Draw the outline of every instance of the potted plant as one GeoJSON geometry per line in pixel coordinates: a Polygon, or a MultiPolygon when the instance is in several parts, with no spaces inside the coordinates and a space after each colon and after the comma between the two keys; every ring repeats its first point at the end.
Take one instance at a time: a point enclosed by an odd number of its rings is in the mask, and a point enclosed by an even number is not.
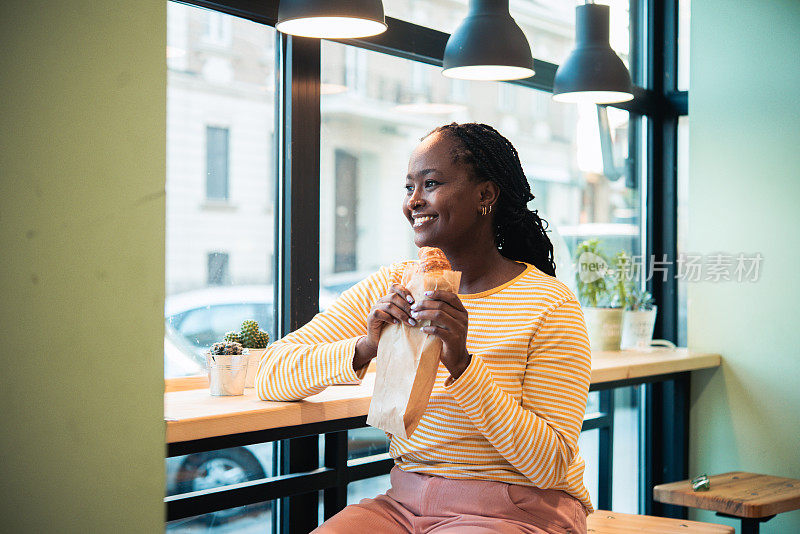
{"type": "Polygon", "coordinates": [[[621,328],[623,309],[619,302],[619,287],[614,286],[618,294],[613,294],[609,285],[610,271],[608,262],[598,239],[589,239],[579,244],[576,250],[576,280],[579,300],[582,306],[591,349],[601,351],[620,350],[621,328]]]}
{"type": "Polygon", "coordinates": [[[626,308],[623,318],[621,348],[639,350],[650,347],[652,339],[657,310],[651,294],[637,286],[630,289],[626,303],[626,308]]]}
{"type": "Polygon", "coordinates": [[[248,366],[245,387],[251,388],[254,387],[255,376],[257,372],[258,366],[269,342],[269,334],[259,328],[258,322],[254,320],[245,320],[242,324],[240,333],[232,331],[227,333],[224,339],[228,342],[235,342],[240,343],[247,351],[248,357],[248,366]]]}

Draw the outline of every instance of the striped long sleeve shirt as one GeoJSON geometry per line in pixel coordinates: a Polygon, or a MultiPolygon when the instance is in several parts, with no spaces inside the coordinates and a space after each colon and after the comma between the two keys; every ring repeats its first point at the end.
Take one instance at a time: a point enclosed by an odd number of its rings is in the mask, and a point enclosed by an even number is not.
{"type": "MultiPolygon", "coordinates": [[[[400,469],[450,478],[491,480],[565,491],[581,501],[588,515],[593,508],[583,481],[584,463],[577,450],[590,381],[590,351],[582,311],[572,292],[561,282],[528,264],[521,274],[503,285],[480,293],[458,295],[468,313],[467,351],[473,356],[468,367],[455,382],[441,363],[430,401],[416,431],[407,439],[390,436],[390,454],[400,469]]],[[[296,331],[273,343],[260,362],[256,385],[261,399],[284,401],[303,399],[334,384],[358,382],[366,370],[353,371],[356,341],[367,333],[367,316],[377,300],[388,293],[391,285],[400,282],[405,263],[385,267],[345,292],[330,308],[296,331]]]]}

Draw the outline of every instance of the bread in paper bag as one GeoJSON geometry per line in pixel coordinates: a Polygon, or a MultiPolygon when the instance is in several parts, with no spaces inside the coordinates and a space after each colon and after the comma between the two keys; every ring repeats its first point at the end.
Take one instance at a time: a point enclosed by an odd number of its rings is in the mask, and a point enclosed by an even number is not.
{"type": "MultiPolygon", "coordinates": [[[[375,385],[367,419],[367,424],[381,429],[390,434],[403,438],[409,438],[416,428],[426,408],[437,375],[442,347],[441,339],[419,330],[430,322],[426,321],[413,326],[406,323],[384,325],[378,345],[375,385]]],[[[415,303],[425,299],[424,292],[432,290],[458,291],[461,273],[452,271],[444,254],[438,249],[424,246],[419,252],[420,261],[409,265],[403,274],[401,284],[412,293],[415,303]]]]}

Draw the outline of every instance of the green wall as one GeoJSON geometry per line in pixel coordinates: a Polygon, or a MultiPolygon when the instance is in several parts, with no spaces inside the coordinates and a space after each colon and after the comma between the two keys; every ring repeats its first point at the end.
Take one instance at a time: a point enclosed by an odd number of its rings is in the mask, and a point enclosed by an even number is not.
{"type": "Polygon", "coordinates": [[[0,530],[7,532],[163,532],[163,358],[166,2],[162,0],[123,2],[84,0],[61,2],[6,0],[0,3],[0,230],[2,252],[0,273],[2,361],[0,449],[0,530]]]}
{"type": "MultiPolygon", "coordinates": [[[[722,353],[725,360],[721,370],[694,374],[691,416],[690,474],[743,470],[800,478],[800,327],[798,323],[798,268],[800,261],[800,86],[800,3],[796,0],[696,0],[692,2],[691,25],[690,149],[688,252],[762,253],[764,259],[757,283],[689,283],[688,339],[690,347],[722,353]]],[[[800,511],[779,516],[763,526],[762,534],[800,532],[800,511]]],[[[702,520],[737,524],[705,512],[695,516],[702,520]]]]}

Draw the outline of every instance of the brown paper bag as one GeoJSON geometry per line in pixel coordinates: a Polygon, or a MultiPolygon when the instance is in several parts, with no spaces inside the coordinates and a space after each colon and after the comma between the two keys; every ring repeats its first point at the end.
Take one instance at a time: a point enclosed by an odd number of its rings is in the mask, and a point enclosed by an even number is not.
{"type": "MultiPolygon", "coordinates": [[[[419,330],[430,322],[425,321],[413,327],[405,323],[385,325],[379,341],[377,356],[375,385],[367,419],[367,424],[404,439],[410,437],[416,428],[427,406],[437,374],[442,347],[441,339],[419,330]]],[[[405,272],[401,283],[411,292],[416,303],[425,299],[424,292],[431,290],[459,291],[461,272],[445,271],[437,273],[420,273],[418,264],[412,264],[405,272]]]]}

